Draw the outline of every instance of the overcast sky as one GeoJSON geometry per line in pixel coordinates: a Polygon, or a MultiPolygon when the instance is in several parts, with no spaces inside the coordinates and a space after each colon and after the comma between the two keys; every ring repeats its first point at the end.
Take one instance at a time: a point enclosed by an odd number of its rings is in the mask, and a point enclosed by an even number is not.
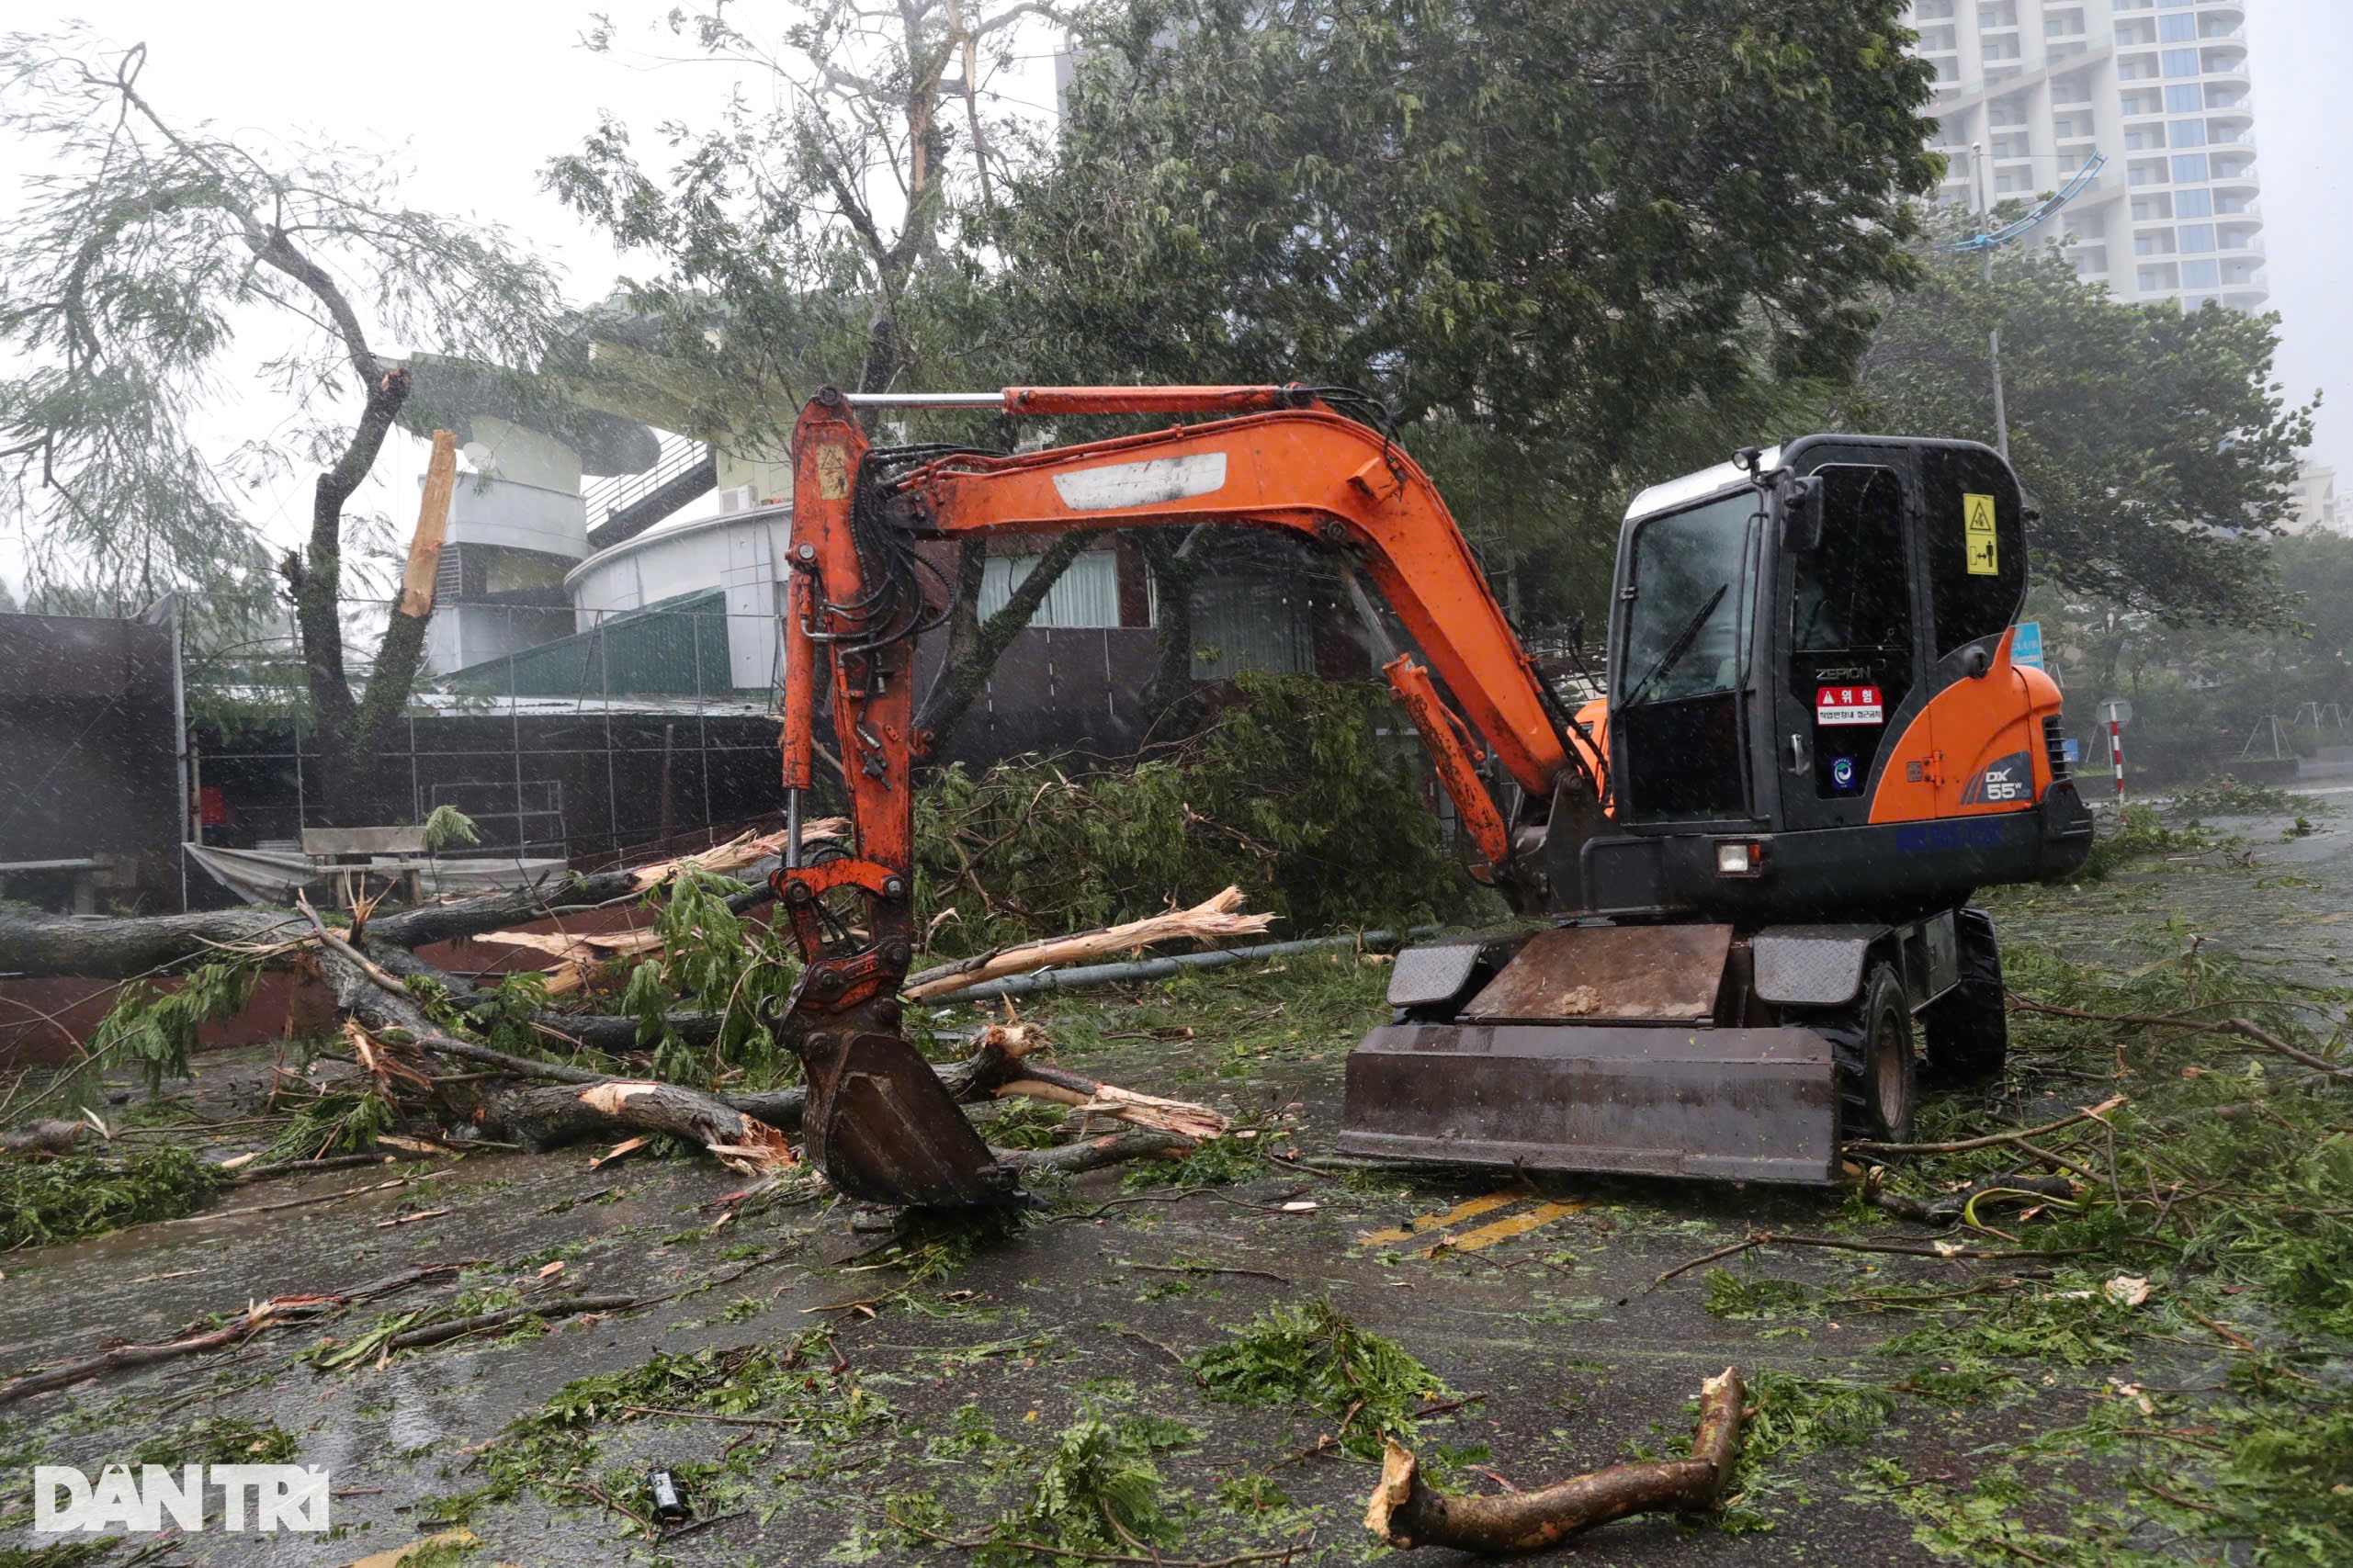
{"type": "MultiPolygon", "coordinates": [[[[564,267],[574,299],[601,296],[623,262],[540,188],[539,171],[549,155],[575,145],[604,109],[617,113],[650,141],[654,124],[671,117],[701,122],[741,78],[735,71],[701,62],[663,63],[649,24],[667,7],[605,0],[631,52],[626,60],[592,54],[577,46],[592,6],[566,0],[517,0],[410,13],[322,7],[313,0],[234,0],[227,6],[193,6],[186,0],[114,0],[78,6],[14,0],[6,26],[39,31],[83,16],[122,44],[144,40],[151,51],[141,86],[164,111],[262,136],[321,134],[348,144],[401,147],[414,170],[405,193],[414,205],[502,221],[564,267]]],[[[2284,318],[2279,378],[2298,399],[2326,389],[2314,459],[2336,467],[2353,487],[2353,98],[2344,76],[2353,59],[2353,0],[2247,0],[2271,301],[2284,318]]],[[[388,447],[372,503],[399,514],[413,494],[423,444],[388,447]]],[[[310,491],[307,479],[258,499],[258,521],[274,540],[299,537],[310,491]]],[[[1042,111],[1051,78],[1041,63],[1001,85],[1042,111]]],[[[0,221],[9,189],[27,166],[26,149],[0,146],[0,221]]],[[[20,557],[0,540],[0,577],[20,580],[20,557]]],[[[748,3],[736,10],[741,25],[788,8],[748,3]]]]}

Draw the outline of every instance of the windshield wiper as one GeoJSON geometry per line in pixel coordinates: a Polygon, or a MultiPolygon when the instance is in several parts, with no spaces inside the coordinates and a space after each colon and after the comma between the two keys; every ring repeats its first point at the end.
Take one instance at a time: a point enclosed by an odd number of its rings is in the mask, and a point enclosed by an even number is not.
{"type": "Polygon", "coordinates": [[[1676,638],[1651,666],[1621,705],[1635,706],[1657,680],[1675,665],[1689,650],[1704,625],[1729,592],[1730,583],[1720,584],[1680,630],[1676,638]]]}

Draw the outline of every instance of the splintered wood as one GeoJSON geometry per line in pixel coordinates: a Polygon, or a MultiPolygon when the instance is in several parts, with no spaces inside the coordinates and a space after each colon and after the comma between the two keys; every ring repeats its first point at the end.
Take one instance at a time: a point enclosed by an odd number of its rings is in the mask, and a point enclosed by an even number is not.
{"type": "Polygon", "coordinates": [[[376,1079],[379,1089],[388,1096],[395,1093],[395,1077],[429,1092],[434,1083],[429,1074],[402,1058],[399,1054],[375,1036],[356,1019],[346,1016],[340,1031],[359,1066],[376,1079]]]}
{"type": "MultiPolygon", "coordinates": [[[[614,956],[658,953],[664,943],[649,930],[581,935],[503,930],[484,933],[476,940],[543,953],[560,961],[543,968],[549,997],[570,996],[588,988],[600,964],[614,956]]],[[[671,858],[629,871],[633,888],[642,891],[661,886],[687,867],[720,874],[731,874],[783,852],[787,834],[781,831],[762,835],[746,834],[694,855],[671,858]]],[[[802,841],[838,838],[848,830],[847,818],[829,817],[802,825],[802,841]]]]}
{"type": "Polygon", "coordinates": [[[1072,1106],[1086,1122],[1101,1115],[1141,1127],[1171,1133],[1196,1142],[1223,1135],[1229,1124],[1227,1117],[1200,1103],[1160,1098],[1058,1071],[1050,1078],[1042,1073],[1008,1081],[992,1090],[998,1098],[1022,1096],[1072,1106]]]}
{"type": "Polygon", "coordinates": [[[798,1162],[786,1135],[765,1122],[677,1086],[656,1081],[607,1080],[580,1088],[574,1096],[581,1103],[620,1124],[644,1126],[696,1139],[724,1164],[746,1174],[764,1176],[792,1167],[798,1162]]]}
{"type": "MultiPolygon", "coordinates": [[[[675,857],[632,869],[629,874],[638,889],[649,889],[668,880],[687,865],[713,874],[730,874],[772,855],[782,854],[788,834],[781,830],[763,835],[747,834],[691,855],[675,857]]],[[[849,831],[848,818],[835,817],[813,820],[801,826],[802,840],[842,838],[849,831]]]]}
{"type": "Polygon", "coordinates": [[[587,988],[601,964],[612,956],[651,953],[663,948],[662,939],[650,930],[579,936],[515,931],[489,931],[477,940],[544,953],[560,960],[543,970],[549,997],[569,995],[587,988]]]}
{"type": "Polygon", "coordinates": [[[903,988],[910,1000],[928,1000],[1006,976],[1123,952],[1133,953],[1161,942],[1187,940],[1211,942],[1265,933],[1273,915],[1236,913],[1245,896],[1239,887],[1229,886],[1213,897],[1189,909],[1174,910],[1116,926],[1011,947],[918,974],[903,988]]]}

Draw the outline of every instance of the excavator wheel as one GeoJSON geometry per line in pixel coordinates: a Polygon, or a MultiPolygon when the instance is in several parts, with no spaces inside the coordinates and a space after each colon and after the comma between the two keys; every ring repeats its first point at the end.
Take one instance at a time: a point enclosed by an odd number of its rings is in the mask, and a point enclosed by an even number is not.
{"type": "Polygon", "coordinates": [[[1843,1009],[1790,1018],[1828,1039],[1836,1058],[1843,1137],[1897,1144],[1910,1140],[1917,1090],[1916,1051],[1909,1006],[1901,982],[1891,965],[1875,962],[1866,973],[1857,999],[1843,1009]]]}
{"type": "Polygon", "coordinates": [[[1937,1080],[1952,1083],[1982,1082],[1998,1076],[2006,1065],[2008,1034],[2002,967],[1992,918],[1983,909],[1964,908],[1955,912],[1959,976],[1957,986],[1920,1012],[1928,1066],[1937,1080]]]}

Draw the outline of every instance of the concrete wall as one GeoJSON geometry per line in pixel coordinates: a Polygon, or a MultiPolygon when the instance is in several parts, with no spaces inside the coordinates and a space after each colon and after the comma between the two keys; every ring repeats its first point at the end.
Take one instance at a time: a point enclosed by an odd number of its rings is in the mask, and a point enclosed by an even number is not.
{"type": "MultiPolygon", "coordinates": [[[[119,897],[143,890],[150,911],[164,897],[176,908],[179,774],[175,630],[169,622],[0,614],[0,864],[104,857],[125,863],[108,867],[99,878],[103,892],[119,897]]],[[[0,893],[52,904],[74,874],[0,873],[0,893]]]]}

